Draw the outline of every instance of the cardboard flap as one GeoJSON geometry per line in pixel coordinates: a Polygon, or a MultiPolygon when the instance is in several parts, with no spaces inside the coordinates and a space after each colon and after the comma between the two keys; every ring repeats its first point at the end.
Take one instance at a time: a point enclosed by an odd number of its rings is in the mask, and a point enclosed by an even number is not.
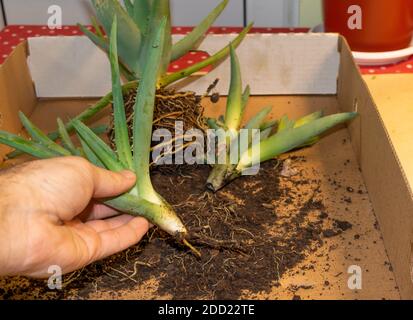
{"type": "MultiPolygon", "coordinates": [[[[339,65],[338,38],[336,34],[321,35],[317,34],[252,34],[248,36],[237,50],[242,66],[244,84],[250,84],[253,94],[258,95],[281,94],[335,94],[337,90],[337,80],[339,65]]],[[[110,68],[106,55],[85,37],[40,37],[28,39],[30,51],[29,64],[38,97],[99,97],[105,95],[110,89],[110,68]]],[[[204,93],[209,85],[218,77],[221,81],[216,89],[222,94],[227,94],[230,75],[229,58],[208,75],[190,83],[180,84],[183,89],[204,93]]],[[[199,49],[210,53],[214,53],[225,47],[237,35],[208,35],[203,42],[199,49]]],[[[176,36],[174,41],[183,37],[176,36]]]]}

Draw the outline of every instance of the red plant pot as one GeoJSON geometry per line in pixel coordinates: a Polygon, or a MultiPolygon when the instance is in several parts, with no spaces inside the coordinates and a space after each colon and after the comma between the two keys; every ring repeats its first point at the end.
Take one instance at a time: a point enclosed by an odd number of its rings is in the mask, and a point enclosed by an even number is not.
{"type": "Polygon", "coordinates": [[[390,51],[401,49],[408,47],[412,39],[413,33],[413,0],[323,0],[324,10],[324,19],[326,32],[336,32],[341,34],[347,39],[353,51],[374,52],[390,51]]]}

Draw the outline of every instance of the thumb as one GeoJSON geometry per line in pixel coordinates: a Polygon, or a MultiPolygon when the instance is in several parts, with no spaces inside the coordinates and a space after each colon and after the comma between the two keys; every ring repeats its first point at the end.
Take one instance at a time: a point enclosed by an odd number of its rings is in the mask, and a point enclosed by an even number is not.
{"type": "Polygon", "coordinates": [[[131,171],[127,170],[119,172],[114,172],[110,171],[94,166],[93,165],[92,173],[94,189],[93,194],[93,198],[102,198],[111,197],[119,195],[128,191],[135,185],[136,181],[136,175],[131,171]]]}

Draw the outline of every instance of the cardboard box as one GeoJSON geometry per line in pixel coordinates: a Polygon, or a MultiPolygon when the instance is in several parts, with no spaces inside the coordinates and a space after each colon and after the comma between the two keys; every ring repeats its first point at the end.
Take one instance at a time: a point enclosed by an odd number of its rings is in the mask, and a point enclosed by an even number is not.
{"type": "MultiPolygon", "coordinates": [[[[334,130],[314,147],[297,152],[306,156],[315,177],[321,180],[326,205],[335,217],[347,218],[353,225],[353,229],[338,239],[329,240],[328,245],[336,248],[327,254],[327,260],[318,259],[314,270],[304,275],[288,275],[281,280],[281,287],[259,297],[264,298],[288,298],[282,287],[311,282],[317,284],[304,292],[310,298],[344,298],[348,299],[413,298],[413,214],[413,200],[411,190],[383,122],[372,98],[354,62],[350,51],[344,39],[334,34],[263,34],[249,35],[237,51],[242,65],[243,83],[250,84],[253,96],[247,110],[247,117],[260,108],[270,104],[274,106],[271,116],[277,118],[286,113],[293,118],[322,108],[328,113],[343,111],[357,111],[361,115],[348,126],[334,130]],[[351,204],[341,201],[347,190],[332,188],[325,178],[332,176],[362,189],[367,188],[369,194],[355,196],[351,204]],[[347,287],[349,265],[360,265],[363,271],[363,289],[354,291],[347,287]],[[335,283],[326,293],[321,285],[327,280],[335,283]],[[355,244],[354,235],[361,235],[360,241],[355,244]],[[393,268],[388,268],[387,253],[393,268]],[[380,228],[374,223],[377,215],[380,228]],[[349,165],[343,167],[343,163],[348,161],[349,165]]],[[[57,116],[68,120],[109,91],[110,85],[110,71],[106,56],[82,37],[53,38],[39,37],[20,45],[0,68],[0,129],[17,133],[22,129],[16,111],[23,110],[38,126],[47,131],[55,130],[57,116]]],[[[225,61],[209,75],[192,82],[185,81],[178,84],[178,88],[203,93],[216,77],[221,79],[217,90],[224,96],[227,92],[229,81],[229,62],[225,61]]],[[[236,35],[212,35],[207,37],[202,46],[212,52],[228,43],[236,35]]],[[[146,288],[120,294],[125,298],[153,298],[146,288]]],[[[226,99],[221,99],[218,106],[205,102],[207,115],[221,114],[226,99]]],[[[107,121],[108,112],[103,112],[98,121],[107,121]]],[[[1,145],[0,154],[4,155],[9,149],[1,145]]],[[[105,293],[101,293],[93,298],[105,297],[105,293]]]]}

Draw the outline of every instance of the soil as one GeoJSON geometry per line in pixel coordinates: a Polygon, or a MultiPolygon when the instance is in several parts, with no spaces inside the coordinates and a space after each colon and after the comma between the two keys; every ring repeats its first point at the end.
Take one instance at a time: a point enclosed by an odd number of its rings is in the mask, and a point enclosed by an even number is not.
{"type": "MultiPolygon", "coordinates": [[[[216,194],[205,191],[204,184],[210,170],[207,166],[179,166],[160,171],[154,170],[152,174],[155,187],[177,211],[193,235],[191,242],[202,252],[202,258],[198,258],[185,247],[180,246],[168,235],[155,228],[136,246],[64,277],[64,291],[49,291],[44,281],[15,278],[2,279],[0,298],[9,299],[33,298],[54,299],[86,298],[98,291],[111,292],[112,298],[116,298],[117,292],[133,290],[137,287],[149,287],[148,283],[155,280],[153,296],[177,299],[237,299],[270,291],[279,286],[282,276],[296,267],[322,246],[327,238],[335,237],[352,228],[352,223],[331,218],[325,207],[320,189],[320,180],[309,178],[298,169],[307,161],[304,157],[290,157],[288,161],[270,161],[263,164],[258,175],[241,177],[216,194]],[[280,173],[285,163],[292,164],[297,168],[297,173],[288,179],[289,183],[281,183],[284,178],[280,173]]],[[[288,289],[294,294],[293,299],[300,299],[297,290],[311,290],[312,286],[293,286],[288,289]]],[[[311,269],[311,265],[299,266],[302,272],[311,269]]],[[[322,286],[330,286],[327,281],[322,286]]]]}

